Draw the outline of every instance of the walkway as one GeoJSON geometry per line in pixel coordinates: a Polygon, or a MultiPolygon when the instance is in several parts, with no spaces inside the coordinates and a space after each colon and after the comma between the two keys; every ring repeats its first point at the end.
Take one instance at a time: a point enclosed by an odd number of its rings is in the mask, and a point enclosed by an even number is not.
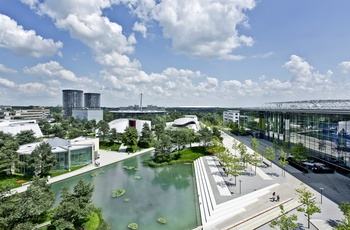
{"type": "MultiPolygon", "coordinates": [[[[154,150],[154,148],[150,148],[146,149],[133,153],[126,153],[122,147],[120,152],[104,150],[99,150],[100,159],[96,160],[100,163],[100,167],[115,163],[123,160],[129,158],[139,155],[143,153],[148,152],[154,150]]],[[[95,168],[97,167],[92,164],[87,166],[86,166],[77,170],[67,173],[54,177],[50,178],[49,183],[48,181],[49,184],[53,183],[72,177],[97,169],[95,168]]],[[[30,184],[25,185],[11,190],[12,193],[18,192],[19,193],[26,191],[29,185],[30,184]]]]}
{"type": "MultiPolygon", "coordinates": [[[[298,215],[298,222],[300,229],[304,229],[307,224],[306,219],[303,214],[294,210],[299,206],[298,197],[294,189],[301,188],[301,181],[290,173],[296,174],[294,168],[287,166],[286,177],[282,176],[282,170],[276,165],[269,167],[263,164],[258,167],[255,174],[255,167],[249,165],[242,175],[235,178],[226,176],[218,166],[214,163],[216,158],[211,158],[208,162],[208,157],[199,158],[195,163],[196,176],[203,228],[204,230],[227,229],[256,229],[263,230],[271,229],[267,223],[279,216],[280,212],[279,205],[283,204],[286,211],[290,211],[294,214],[298,215]],[[270,199],[273,191],[279,194],[281,198],[279,202],[271,202],[270,199]],[[231,196],[223,195],[221,190],[229,189],[231,196]],[[218,169],[212,170],[214,165],[218,169]],[[221,179],[217,178],[221,175],[221,179]]],[[[308,186],[309,190],[313,193],[318,204],[322,208],[322,213],[313,215],[311,222],[319,229],[331,229],[333,224],[343,218],[342,214],[338,208],[338,205],[327,198],[323,196],[322,204],[320,204],[320,193],[308,186]]],[[[223,133],[225,147],[230,149],[234,153],[232,149],[233,137],[223,133]]],[[[343,176],[335,174],[330,177],[341,178],[337,180],[344,180],[343,176]]],[[[342,192],[345,186],[339,186],[342,192]]],[[[299,172],[300,176],[303,173],[299,172]]]]}

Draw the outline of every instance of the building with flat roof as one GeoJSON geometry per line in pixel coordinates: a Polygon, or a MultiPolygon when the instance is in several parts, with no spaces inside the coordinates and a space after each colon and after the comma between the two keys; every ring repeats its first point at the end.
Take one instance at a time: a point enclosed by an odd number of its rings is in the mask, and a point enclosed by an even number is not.
{"type": "Polygon", "coordinates": [[[4,114],[4,119],[12,119],[31,120],[44,120],[48,118],[50,114],[50,110],[49,109],[41,108],[35,108],[31,109],[20,110],[10,111],[5,111],[4,114]]]}
{"type": "Polygon", "coordinates": [[[276,140],[279,142],[290,142],[292,145],[300,142],[307,148],[312,157],[324,163],[333,168],[338,172],[348,176],[350,175],[350,100],[306,100],[302,101],[271,102],[255,108],[244,108],[240,109],[240,126],[258,133],[258,137],[271,141],[276,140]]]}
{"type": "MultiPolygon", "coordinates": [[[[56,156],[56,162],[54,167],[52,171],[69,170],[73,167],[86,165],[91,164],[95,161],[99,154],[99,138],[79,137],[74,139],[68,140],[59,138],[55,138],[49,139],[44,142],[50,144],[51,150],[56,156]]],[[[20,165],[20,172],[24,173],[28,170],[27,159],[35,148],[39,146],[42,142],[36,142],[28,144],[21,145],[17,151],[20,156],[20,161],[24,163],[20,165]]]]}
{"type": "Polygon", "coordinates": [[[84,107],[87,108],[96,109],[100,109],[100,93],[84,93],[84,107]]]}
{"type": "Polygon", "coordinates": [[[231,121],[235,123],[239,123],[239,121],[240,111],[238,110],[226,110],[228,111],[223,111],[223,124],[227,124],[231,121]]]}
{"type": "Polygon", "coordinates": [[[120,109],[116,111],[111,111],[109,112],[115,114],[120,118],[135,118],[139,116],[146,115],[165,115],[166,111],[165,112],[165,107],[160,107],[153,105],[147,105],[146,107],[142,107],[138,105],[133,105],[135,106],[122,107],[118,108],[120,109]]]}

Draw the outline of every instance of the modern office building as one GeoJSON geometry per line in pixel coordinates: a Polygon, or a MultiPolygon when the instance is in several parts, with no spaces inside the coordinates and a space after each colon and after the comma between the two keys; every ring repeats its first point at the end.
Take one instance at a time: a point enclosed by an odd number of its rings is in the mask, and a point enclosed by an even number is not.
{"type": "Polygon", "coordinates": [[[72,112],[72,116],[77,119],[80,120],[88,120],[86,121],[94,120],[97,122],[103,120],[103,110],[101,109],[82,108],[81,108],[79,109],[73,109],[72,112]]]}
{"type": "Polygon", "coordinates": [[[66,118],[71,117],[73,113],[73,109],[76,109],[83,108],[83,91],[81,90],[72,90],[68,89],[66,90],[62,90],[63,96],[63,117],[66,118]]]}
{"type": "Polygon", "coordinates": [[[122,107],[118,108],[120,109],[116,111],[110,111],[110,113],[116,114],[116,117],[119,118],[136,118],[140,116],[147,115],[165,115],[166,112],[164,107],[160,107],[153,105],[148,105],[145,107],[144,107],[137,105],[133,105],[135,106],[122,107]]]}
{"type": "Polygon", "coordinates": [[[238,110],[228,110],[223,112],[223,122],[224,124],[228,124],[231,121],[235,123],[239,123],[239,121],[240,111],[238,110]]]}
{"type": "Polygon", "coordinates": [[[85,108],[100,109],[100,93],[84,93],[84,102],[85,108]]]}
{"type": "Polygon", "coordinates": [[[50,110],[49,109],[41,108],[32,108],[34,109],[18,110],[10,111],[6,111],[2,114],[4,114],[4,119],[10,120],[8,119],[25,120],[43,120],[48,118],[50,114],[50,110]]]}
{"type": "Polygon", "coordinates": [[[307,147],[310,154],[316,159],[323,162],[337,170],[338,172],[348,176],[350,175],[350,100],[308,100],[306,101],[300,101],[278,102],[267,103],[260,107],[254,108],[244,108],[240,109],[240,125],[247,129],[258,132],[260,137],[272,141],[276,139],[280,142],[284,141],[293,144],[301,142],[307,147]]]}
{"type": "MultiPolygon", "coordinates": [[[[51,171],[69,170],[73,167],[86,165],[91,164],[95,161],[99,154],[99,139],[97,138],[79,137],[71,140],[61,139],[56,137],[56,138],[45,140],[46,143],[50,144],[52,152],[56,155],[56,162],[53,170],[51,171]]],[[[43,142],[38,142],[34,143],[21,145],[18,151],[20,157],[20,161],[24,163],[20,165],[20,173],[26,173],[28,169],[28,165],[27,158],[37,146],[38,146],[43,142]]]]}

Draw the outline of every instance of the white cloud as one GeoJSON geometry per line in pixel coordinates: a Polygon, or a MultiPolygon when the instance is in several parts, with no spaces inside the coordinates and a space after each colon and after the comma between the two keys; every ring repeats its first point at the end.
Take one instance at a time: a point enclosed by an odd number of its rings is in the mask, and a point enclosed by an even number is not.
{"type": "Polygon", "coordinates": [[[350,61],[343,61],[345,62],[341,62],[339,65],[339,67],[342,71],[342,73],[347,74],[345,73],[349,73],[350,69],[350,61]]]}
{"type": "Polygon", "coordinates": [[[158,3],[152,11],[152,19],[158,21],[163,30],[163,34],[172,40],[173,48],[177,51],[195,57],[227,59],[242,59],[242,57],[233,53],[234,49],[243,46],[252,46],[253,42],[252,38],[248,36],[239,34],[237,27],[247,25],[247,17],[243,12],[247,10],[252,10],[255,6],[255,0],[229,0],[225,1],[209,0],[180,0],[176,1],[170,0],[163,0],[158,3]]]}
{"type": "Polygon", "coordinates": [[[46,39],[40,36],[38,36],[34,30],[24,30],[22,26],[18,25],[16,21],[5,15],[0,14],[0,47],[6,48],[10,50],[17,55],[24,56],[29,56],[38,58],[44,56],[51,56],[59,52],[63,45],[61,41],[55,42],[51,39],[46,39]]]}
{"type": "Polygon", "coordinates": [[[9,74],[13,74],[17,73],[17,71],[6,67],[5,65],[1,64],[0,65],[0,72],[2,73],[9,74]]]}
{"type": "Polygon", "coordinates": [[[2,86],[6,88],[12,88],[16,87],[16,84],[13,82],[9,80],[4,78],[0,78],[0,86],[2,86]]]}
{"type": "Polygon", "coordinates": [[[145,39],[147,36],[147,28],[143,23],[135,22],[135,23],[132,29],[135,31],[140,32],[145,39]]]}
{"type": "Polygon", "coordinates": [[[328,70],[326,74],[321,74],[317,71],[307,62],[302,58],[296,55],[291,55],[290,60],[282,66],[287,69],[292,75],[291,81],[296,88],[310,92],[320,92],[334,88],[333,82],[331,81],[332,71],[328,70]]]}
{"type": "Polygon", "coordinates": [[[54,61],[51,61],[47,63],[40,63],[35,66],[28,68],[30,67],[25,67],[24,69],[24,73],[42,76],[48,76],[52,78],[57,78],[66,80],[74,82],[76,82],[79,80],[75,75],[74,73],[70,71],[63,68],[58,62],[54,61]]]}

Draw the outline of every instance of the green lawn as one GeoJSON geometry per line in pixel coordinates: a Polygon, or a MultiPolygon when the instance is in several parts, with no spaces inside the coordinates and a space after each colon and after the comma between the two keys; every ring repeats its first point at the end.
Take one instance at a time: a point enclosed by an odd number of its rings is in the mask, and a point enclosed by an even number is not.
{"type": "Polygon", "coordinates": [[[28,175],[15,173],[16,174],[10,175],[6,175],[6,173],[2,172],[0,174],[0,187],[7,186],[5,185],[11,184],[11,187],[15,188],[17,187],[19,187],[23,184],[21,183],[25,183],[31,180],[32,177],[28,175]]]}
{"type": "Polygon", "coordinates": [[[108,141],[100,141],[99,144],[99,148],[103,150],[105,150],[118,151],[120,147],[121,144],[119,143],[112,143],[108,141]]]}
{"type": "Polygon", "coordinates": [[[187,148],[183,150],[180,151],[181,156],[180,159],[183,160],[190,160],[194,161],[200,157],[207,155],[211,155],[208,148],[206,147],[200,146],[196,146],[198,147],[193,147],[187,148]]]}

